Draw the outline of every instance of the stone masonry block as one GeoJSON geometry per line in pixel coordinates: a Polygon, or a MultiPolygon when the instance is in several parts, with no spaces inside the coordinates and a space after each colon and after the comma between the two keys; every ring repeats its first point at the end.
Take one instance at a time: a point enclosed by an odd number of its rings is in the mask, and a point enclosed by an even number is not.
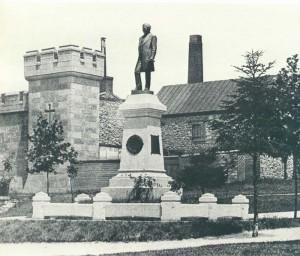
{"type": "Polygon", "coordinates": [[[162,195],[161,200],[163,202],[180,202],[181,200],[181,196],[175,192],[171,191],[170,191],[166,192],[166,193],[162,195]]]}
{"type": "Polygon", "coordinates": [[[217,203],[217,199],[213,194],[209,193],[206,193],[202,195],[199,199],[199,203],[217,203]]]}
{"type": "Polygon", "coordinates": [[[235,196],[232,200],[232,204],[249,204],[249,199],[245,196],[240,194],[240,195],[235,196]]]}
{"type": "Polygon", "coordinates": [[[78,195],[77,195],[75,199],[73,200],[77,203],[86,203],[91,201],[91,199],[89,195],[83,193],[78,195]]]}

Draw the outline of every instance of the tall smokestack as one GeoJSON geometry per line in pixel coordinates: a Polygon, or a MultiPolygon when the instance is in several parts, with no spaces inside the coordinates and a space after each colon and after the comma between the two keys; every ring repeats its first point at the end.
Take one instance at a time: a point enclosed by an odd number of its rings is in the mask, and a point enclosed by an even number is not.
{"type": "Polygon", "coordinates": [[[190,35],[189,48],[188,70],[188,83],[192,83],[203,82],[203,65],[202,44],[202,39],[201,35],[190,35]]]}

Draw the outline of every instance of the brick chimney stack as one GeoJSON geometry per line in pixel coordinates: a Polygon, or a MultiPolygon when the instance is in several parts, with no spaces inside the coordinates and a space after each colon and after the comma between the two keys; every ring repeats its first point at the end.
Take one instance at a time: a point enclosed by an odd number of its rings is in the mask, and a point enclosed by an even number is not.
{"type": "Polygon", "coordinates": [[[202,43],[202,39],[201,35],[190,35],[189,47],[188,68],[188,83],[192,83],[203,82],[203,64],[202,43]]]}

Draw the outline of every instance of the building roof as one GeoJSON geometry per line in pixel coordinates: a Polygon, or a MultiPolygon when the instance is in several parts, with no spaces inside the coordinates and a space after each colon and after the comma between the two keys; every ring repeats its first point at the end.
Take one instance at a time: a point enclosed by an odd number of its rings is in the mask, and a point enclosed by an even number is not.
{"type": "Polygon", "coordinates": [[[213,112],[222,110],[221,105],[223,100],[229,99],[229,95],[233,94],[236,88],[236,83],[232,80],[220,80],[218,81],[210,81],[201,83],[185,84],[163,86],[159,92],[158,96],[161,102],[167,106],[167,111],[165,115],[189,114],[198,113],[209,112],[213,112]]]}
{"type": "Polygon", "coordinates": [[[104,91],[106,92],[101,92],[100,95],[100,100],[104,100],[117,101],[121,102],[125,101],[113,93],[112,92],[104,91]]]}

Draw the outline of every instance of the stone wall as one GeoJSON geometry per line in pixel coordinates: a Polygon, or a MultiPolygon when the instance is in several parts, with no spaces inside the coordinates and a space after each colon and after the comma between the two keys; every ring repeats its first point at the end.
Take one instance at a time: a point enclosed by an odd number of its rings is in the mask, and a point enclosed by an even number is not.
{"type": "Polygon", "coordinates": [[[82,161],[77,165],[78,169],[78,174],[74,181],[74,187],[75,191],[100,191],[100,188],[108,186],[109,179],[117,174],[120,164],[120,160],[114,160],[104,161],[99,160],[97,161],[82,161]]]}
{"type": "MultiPolygon", "coordinates": [[[[284,170],[282,161],[278,158],[274,158],[263,156],[260,159],[260,168],[261,166],[260,172],[260,176],[263,178],[274,178],[283,179],[284,177],[284,170]]],[[[288,160],[287,165],[287,170],[288,178],[292,178],[293,170],[293,160],[291,156],[288,160]]]]}
{"type": "Polygon", "coordinates": [[[213,139],[212,131],[208,128],[208,124],[206,122],[206,141],[200,141],[192,138],[192,125],[200,122],[204,122],[204,123],[213,118],[213,115],[183,115],[181,116],[163,116],[161,121],[162,127],[162,132],[163,146],[166,154],[181,154],[197,152],[204,149],[209,148],[213,142],[212,137],[213,139]]]}
{"type": "Polygon", "coordinates": [[[64,46],[46,48],[40,51],[36,50],[32,51],[27,51],[24,56],[24,70],[25,76],[28,80],[37,76],[50,75],[57,77],[58,73],[68,72],[72,72],[81,73],[83,77],[85,73],[96,76],[104,76],[104,54],[103,52],[85,47],[80,48],[79,46],[75,45],[62,45],[64,46]]]}
{"type": "Polygon", "coordinates": [[[64,127],[66,140],[70,142],[78,152],[80,160],[89,160],[98,158],[99,141],[99,93],[100,85],[104,72],[104,53],[100,51],[90,49],[85,47],[81,48],[75,45],[65,45],[57,48],[53,47],[36,51],[29,51],[24,56],[24,72],[26,80],[29,82],[29,131],[31,132],[39,112],[43,112],[47,109],[49,104],[55,111],[54,117],[62,122],[64,127]]]}
{"type": "MultiPolygon", "coordinates": [[[[196,153],[204,149],[208,149],[214,141],[213,136],[214,138],[213,132],[209,130],[208,125],[206,125],[206,141],[200,142],[192,139],[192,125],[198,122],[204,122],[213,118],[215,118],[215,115],[179,115],[175,116],[163,116],[162,121],[162,136],[164,149],[166,154],[174,155],[175,154],[183,154],[196,153]]],[[[269,157],[261,156],[258,166],[260,169],[260,176],[263,178],[275,178],[282,179],[284,174],[283,165],[280,159],[276,159],[269,157]]],[[[237,166],[229,175],[229,181],[240,180],[248,180],[252,179],[252,157],[244,155],[239,155],[236,160],[237,166]]],[[[292,170],[293,166],[292,159],[289,157],[287,168],[288,178],[292,178],[292,170]]],[[[176,170],[175,163],[168,164],[171,160],[167,159],[166,169],[172,169],[176,170]]]]}
{"type": "Polygon", "coordinates": [[[13,93],[1,93],[0,106],[0,114],[3,113],[11,113],[28,111],[28,92],[20,91],[21,92],[13,93]]]}
{"type": "Polygon", "coordinates": [[[104,192],[97,193],[93,198],[86,194],[80,194],[75,199],[75,203],[52,203],[50,198],[46,193],[42,192],[37,193],[32,199],[32,206],[33,210],[32,219],[43,219],[46,217],[53,217],[64,216],[68,217],[73,216],[87,217],[96,220],[102,220],[114,218],[151,218],[160,219],[166,221],[179,221],[183,218],[189,218],[196,217],[207,218],[211,220],[215,220],[219,218],[234,218],[249,219],[249,199],[242,195],[235,196],[229,204],[218,204],[217,199],[213,194],[207,193],[200,196],[198,204],[182,204],[180,195],[175,192],[169,191],[161,196],[161,203],[113,203],[110,195],[104,192]]]}
{"type": "Polygon", "coordinates": [[[70,92],[71,96],[70,117],[70,121],[71,125],[69,130],[70,134],[69,138],[71,143],[74,147],[79,153],[79,160],[93,160],[98,158],[99,138],[99,86],[87,86],[85,85],[72,83],[70,92]]]}
{"type": "MultiPolygon", "coordinates": [[[[70,142],[78,153],[79,160],[94,160],[99,158],[99,93],[100,85],[104,72],[104,56],[103,52],[84,47],[80,49],[77,45],[67,45],[56,48],[49,48],[38,51],[29,51],[24,56],[24,70],[25,78],[29,83],[29,117],[28,128],[30,134],[35,125],[38,116],[41,112],[46,118],[49,115],[44,111],[50,107],[56,111],[51,116],[63,123],[65,141],[70,142]]],[[[56,176],[53,187],[59,192],[68,190],[68,177],[65,176],[66,165],[60,166],[55,170],[62,175],[56,176]]],[[[29,175],[26,186],[25,186],[28,191],[38,177],[29,175]]],[[[44,184],[41,179],[40,184],[44,184]]]]}
{"type": "Polygon", "coordinates": [[[4,168],[2,162],[5,159],[10,155],[13,154],[12,161],[13,166],[12,175],[17,176],[21,176],[24,180],[26,177],[27,160],[25,158],[28,145],[28,140],[27,136],[28,132],[28,112],[13,112],[11,113],[0,113],[0,172],[2,172],[4,168]]]}
{"type": "Polygon", "coordinates": [[[99,101],[98,97],[99,93],[99,89],[97,81],[90,81],[87,79],[80,79],[76,77],[68,76],[67,77],[51,78],[47,78],[39,80],[30,81],[29,88],[29,131],[31,132],[38,116],[41,112],[45,117],[49,116],[45,113],[45,109],[48,109],[48,103],[55,112],[52,117],[61,121],[64,127],[64,134],[66,141],[69,141],[79,153],[80,160],[97,159],[98,155],[99,113],[99,101]]]}
{"type": "Polygon", "coordinates": [[[27,168],[26,153],[28,145],[28,140],[27,136],[28,132],[28,93],[23,91],[15,93],[1,93],[0,110],[0,172],[1,174],[4,168],[2,161],[11,155],[11,161],[13,168],[11,175],[21,177],[24,181],[27,175],[26,168],[27,168]]]}
{"type": "Polygon", "coordinates": [[[119,99],[114,98],[110,98],[106,95],[101,95],[100,99],[99,116],[100,120],[99,141],[100,146],[103,145],[112,146],[116,146],[121,147],[123,127],[123,118],[118,110],[119,106],[123,101],[119,99]]]}
{"type": "Polygon", "coordinates": [[[30,82],[29,89],[29,129],[30,135],[34,127],[35,127],[38,116],[41,114],[46,118],[48,118],[48,114],[45,113],[45,110],[48,109],[48,104],[50,104],[51,108],[55,110],[55,114],[51,113],[51,119],[59,119],[62,123],[64,127],[64,134],[65,138],[68,138],[68,132],[71,126],[69,119],[69,107],[71,104],[71,97],[69,89],[69,85],[65,88],[58,88],[58,84],[64,83],[67,79],[62,78],[54,80],[39,80],[30,82]],[[51,91],[51,85],[53,86],[51,91]]]}

